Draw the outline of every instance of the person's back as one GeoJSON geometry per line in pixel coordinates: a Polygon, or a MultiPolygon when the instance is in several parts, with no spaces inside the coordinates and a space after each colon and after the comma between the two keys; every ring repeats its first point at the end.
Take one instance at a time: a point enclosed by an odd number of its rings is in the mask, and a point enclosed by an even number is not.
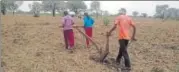
{"type": "Polygon", "coordinates": [[[123,8],[121,8],[121,15],[119,16],[115,19],[115,23],[113,27],[107,34],[109,36],[111,35],[112,31],[116,29],[117,27],[119,32],[118,35],[119,33],[119,37],[118,39],[120,47],[119,50],[118,55],[116,59],[116,63],[119,64],[120,64],[120,62],[123,55],[125,61],[125,65],[126,69],[130,70],[131,68],[130,60],[127,49],[128,44],[130,39],[132,40],[136,40],[135,38],[136,28],[130,17],[126,15],[126,10],[123,8]],[[131,26],[133,29],[133,33],[131,38],[129,34],[130,28],[131,26]]]}
{"type": "Polygon", "coordinates": [[[68,30],[74,28],[72,26],[74,23],[73,18],[69,15],[67,15],[63,17],[63,22],[64,30],[68,30]]]}
{"type": "Polygon", "coordinates": [[[84,19],[84,26],[87,27],[92,27],[94,23],[94,20],[89,16],[85,16],[84,19]]]}
{"type": "Polygon", "coordinates": [[[65,41],[65,45],[66,49],[73,49],[74,45],[74,39],[73,26],[74,22],[72,17],[69,15],[67,11],[66,12],[65,10],[64,15],[62,22],[63,26],[64,37],[65,41]]]}
{"type": "Polygon", "coordinates": [[[121,15],[117,17],[115,23],[115,25],[116,23],[119,29],[119,39],[125,39],[129,40],[130,39],[129,34],[130,29],[131,25],[135,25],[134,24],[129,16],[125,15],[121,15]]]}
{"type": "MultiPolygon", "coordinates": [[[[84,27],[86,35],[87,35],[92,38],[93,30],[93,26],[94,22],[93,18],[88,15],[88,13],[84,13],[84,18],[83,19],[84,23],[84,27]]],[[[86,39],[86,44],[89,49],[89,41],[90,40],[86,39]]]]}

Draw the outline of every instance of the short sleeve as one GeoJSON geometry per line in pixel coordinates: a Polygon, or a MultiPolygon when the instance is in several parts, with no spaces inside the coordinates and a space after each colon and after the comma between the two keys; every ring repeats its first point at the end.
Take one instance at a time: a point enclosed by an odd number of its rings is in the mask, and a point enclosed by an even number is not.
{"type": "Polygon", "coordinates": [[[71,18],[72,22],[73,25],[75,23],[73,18],[71,18]]]}
{"type": "Polygon", "coordinates": [[[94,20],[95,19],[91,18],[92,20],[92,24],[94,24],[94,20]]]}
{"type": "Polygon", "coordinates": [[[114,24],[118,24],[119,23],[119,19],[117,17],[114,22],[114,24]]]}
{"type": "Polygon", "coordinates": [[[86,24],[86,17],[83,18],[83,23],[86,24]]]}
{"type": "Polygon", "coordinates": [[[134,26],[135,25],[134,21],[130,18],[130,24],[134,26]]]}
{"type": "Polygon", "coordinates": [[[65,18],[62,19],[62,23],[64,26],[65,22],[65,18]]]}

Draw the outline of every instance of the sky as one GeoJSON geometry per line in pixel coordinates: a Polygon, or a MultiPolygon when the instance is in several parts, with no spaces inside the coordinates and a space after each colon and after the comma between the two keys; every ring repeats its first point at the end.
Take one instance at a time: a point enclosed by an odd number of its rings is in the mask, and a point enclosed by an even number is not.
{"type": "MultiPolygon", "coordinates": [[[[179,1],[100,1],[100,4],[101,10],[106,10],[111,14],[117,14],[119,9],[122,8],[126,8],[127,12],[128,15],[132,15],[133,10],[134,11],[138,11],[140,13],[146,13],[150,16],[153,16],[155,13],[155,9],[156,5],[168,4],[170,6],[168,7],[179,8],[179,1]]],[[[30,4],[34,1],[24,1],[23,5],[20,5],[22,6],[18,9],[25,11],[29,11],[30,10],[28,6],[28,4],[30,4]]],[[[84,1],[87,6],[88,10],[90,7],[91,1],[84,1]]],[[[39,0],[38,2],[40,2],[39,0]]]]}

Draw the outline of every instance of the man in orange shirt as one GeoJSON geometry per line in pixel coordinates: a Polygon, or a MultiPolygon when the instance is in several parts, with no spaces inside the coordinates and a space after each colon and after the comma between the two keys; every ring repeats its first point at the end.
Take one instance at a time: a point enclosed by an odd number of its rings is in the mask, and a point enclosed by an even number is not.
{"type": "Polygon", "coordinates": [[[125,61],[125,65],[126,69],[129,69],[130,71],[131,67],[130,61],[127,49],[127,46],[130,39],[132,40],[136,40],[135,38],[136,28],[132,20],[129,16],[126,15],[126,10],[123,8],[121,8],[121,15],[118,16],[115,20],[115,24],[111,30],[109,31],[107,35],[110,36],[113,30],[114,31],[116,28],[117,26],[119,33],[119,38],[118,36],[120,47],[118,55],[116,59],[117,64],[120,64],[120,62],[123,55],[125,61]],[[131,39],[129,35],[130,27],[133,27],[133,33],[131,39]]]}

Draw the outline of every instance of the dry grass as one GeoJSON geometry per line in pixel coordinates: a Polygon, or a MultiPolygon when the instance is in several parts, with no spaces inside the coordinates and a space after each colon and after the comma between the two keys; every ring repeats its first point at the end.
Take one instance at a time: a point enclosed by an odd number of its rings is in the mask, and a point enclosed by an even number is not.
{"type": "MultiPolygon", "coordinates": [[[[83,36],[79,34],[80,33],[75,30],[74,29],[75,35],[76,49],[74,54],[70,54],[65,50],[62,29],[58,28],[59,24],[60,26],[61,18],[59,17],[43,16],[36,18],[29,16],[2,16],[2,46],[3,44],[2,53],[2,62],[5,72],[115,72],[115,69],[111,69],[104,65],[94,62],[89,59],[90,55],[96,51],[94,47],[90,49],[85,48],[85,40],[83,36]]],[[[179,22],[175,21],[171,21],[161,22],[160,20],[135,18],[135,20],[137,27],[137,37],[138,41],[132,43],[129,47],[129,53],[131,58],[132,66],[132,72],[150,72],[153,67],[158,67],[162,68],[166,72],[174,72],[176,67],[177,62],[179,62],[179,22]]],[[[105,38],[104,33],[112,27],[112,17],[111,22],[108,27],[104,26],[101,19],[97,19],[96,22],[94,32],[94,39],[103,47],[105,43],[105,38]]],[[[110,39],[110,54],[107,56],[115,58],[117,55],[119,44],[118,46],[117,36],[116,31],[110,39]]],[[[76,23],[77,24],[82,26],[82,22],[78,19],[76,23]]]]}

